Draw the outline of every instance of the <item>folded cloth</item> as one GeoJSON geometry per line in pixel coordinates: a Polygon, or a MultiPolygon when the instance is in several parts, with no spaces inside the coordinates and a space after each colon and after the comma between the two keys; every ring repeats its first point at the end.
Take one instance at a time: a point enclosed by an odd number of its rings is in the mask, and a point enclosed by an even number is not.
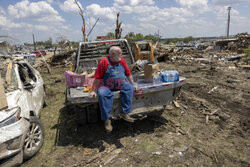
{"type": "Polygon", "coordinates": [[[88,86],[85,88],[84,88],[83,92],[87,92],[91,91],[92,87],[93,86],[88,85],[90,86],[88,86]]]}

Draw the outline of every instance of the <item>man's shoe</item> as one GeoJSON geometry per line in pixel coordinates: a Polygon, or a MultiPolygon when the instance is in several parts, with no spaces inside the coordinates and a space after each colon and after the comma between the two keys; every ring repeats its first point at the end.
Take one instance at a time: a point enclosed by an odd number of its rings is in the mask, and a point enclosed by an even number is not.
{"type": "Polygon", "coordinates": [[[111,132],[113,128],[111,124],[111,120],[108,120],[104,121],[106,131],[109,132],[111,132]]]}
{"type": "Polygon", "coordinates": [[[130,122],[134,122],[134,119],[127,114],[126,114],[122,112],[119,114],[120,117],[126,121],[130,122]]]}

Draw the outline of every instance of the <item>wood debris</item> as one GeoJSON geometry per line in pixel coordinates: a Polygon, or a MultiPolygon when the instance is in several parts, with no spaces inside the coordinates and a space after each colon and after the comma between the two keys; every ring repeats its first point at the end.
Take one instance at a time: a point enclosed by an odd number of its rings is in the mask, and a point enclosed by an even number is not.
{"type": "Polygon", "coordinates": [[[51,70],[43,55],[42,56],[43,60],[47,68],[49,74],[51,74],[51,70]]]}
{"type": "Polygon", "coordinates": [[[211,93],[219,87],[217,86],[215,87],[213,87],[208,93],[210,94],[211,93]]]}
{"type": "Polygon", "coordinates": [[[173,101],[173,102],[176,108],[180,108],[180,106],[178,102],[174,100],[173,101]]]}
{"type": "Polygon", "coordinates": [[[209,120],[212,120],[219,119],[219,117],[214,115],[218,110],[218,109],[213,111],[209,113],[210,112],[206,112],[204,109],[201,111],[205,116],[205,120],[206,124],[209,124],[209,120]]]}
{"type": "Polygon", "coordinates": [[[8,108],[8,105],[6,95],[4,89],[3,82],[0,74],[0,110],[2,110],[8,108]]]}
{"type": "Polygon", "coordinates": [[[106,155],[103,159],[102,157],[101,164],[105,165],[109,163],[122,152],[122,149],[117,149],[113,150],[110,154],[106,155]]]}
{"type": "Polygon", "coordinates": [[[85,165],[93,163],[94,161],[99,162],[104,165],[108,164],[109,163],[117,156],[118,156],[118,154],[122,152],[122,149],[110,148],[96,154],[91,158],[86,161],[81,162],[76,164],[71,165],[70,167],[72,167],[85,166],[85,165]]]}

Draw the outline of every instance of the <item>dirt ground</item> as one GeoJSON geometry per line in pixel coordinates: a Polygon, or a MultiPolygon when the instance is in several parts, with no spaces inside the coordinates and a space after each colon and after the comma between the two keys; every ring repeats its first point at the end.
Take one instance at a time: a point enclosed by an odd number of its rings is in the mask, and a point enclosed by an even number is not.
{"type": "Polygon", "coordinates": [[[122,120],[117,120],[112,122],[114,129],[112,133],[108,134],[104,131],[103,122],[81,126],[76,123],[72,107],[64,105],[65,97],[65,86],[63,73],[69,67],[57,66],[52,68],[53,75],[47,74],[46,68],[39,68],[47,87],[48,106],[43,109],[41,118],[44,123],[46,131],[45,141],[43,147],[37,155],[28,161],[24,162],[22,166],[29,167],[44,167],[65,166],[69,167],[84,166],[250,166],[250,81],[250,73],[237,68],[229,68],[230,65],[226,63],[210,63],[204,64],[193,61],[182,60],[168,61],[160,63],[161,69],[170,70],[178,70],[181,76],[187,77],[187,82],[183,87],[180,95],[177,101],[180,105],[179,109],[173,104],[168,105],[161,115],[155,114],[134,123],[128,123],[122,120]]]}

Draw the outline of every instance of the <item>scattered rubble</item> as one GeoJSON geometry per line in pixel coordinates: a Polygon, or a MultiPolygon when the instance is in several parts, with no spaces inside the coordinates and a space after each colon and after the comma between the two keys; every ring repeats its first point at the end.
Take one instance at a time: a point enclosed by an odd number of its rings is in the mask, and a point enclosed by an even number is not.
{"type": "MultiPolygon", "coordinates": [[[[184,86],[180,96],[177,100],[165,107],[162,117],[149,116],[145,119],[142,115],[135,123],[131,125],[121,121],[113,121],[117,128],[112,134],[108,135],[103,133],[103,127],[101,123],[96,125],[90,124],[83,127],[78,127],[74,122],[73,109],[64,107],[64,93],[65,83],[56,81],[64,80],[62,74],[66,68],[68,70],[74,61],[70,54],[66,55],[56,56],[56,58],[46,60],[51,67],[56,79],[51,79],[51,75],[47,74],[45,65],[41,62],[38,66],[43,72],[50,97],[49,104],[42,116],[45,121],[46,128],[50,129],[46,139],[51,141],[45,143],[45,149],[33,159],[25,163],[25,166],[47,166],[49,161],[54,166],[97,166],[101,165],[112,166],[118,166],[121,162],[126,166],[138,166],[144,164],[151,166],[158,164],[163,167],[164,164],[194,166],[204,166],[209,165],[214,166],[222,164],[226,166],[249,166],[250,162],[248,158],[249,136],[249,93],[249,65],[242,61],[242,49],[249,46],[249,42],[245,41],[247,35],[240,35],[236,37],[241,41],[231,41],[221,48],[207,45],[203,45],[202,49],[193,47],[164,46],[155,54],[160,54],[163,62],[160,63],[160,70],[169,70],[176,69],[184,76],[188,79],[187,84],[184,86]],[[58,135],[55,146],[48,144],[54,142],[55,133],[58,135]],[[109,145],[100,144],[104,139],[109,145]],[[40,161],[41,157],[48,161],[40,161]]],[[[137,72],[143,71],[139,63],[132,68],[137,72]]]]}

